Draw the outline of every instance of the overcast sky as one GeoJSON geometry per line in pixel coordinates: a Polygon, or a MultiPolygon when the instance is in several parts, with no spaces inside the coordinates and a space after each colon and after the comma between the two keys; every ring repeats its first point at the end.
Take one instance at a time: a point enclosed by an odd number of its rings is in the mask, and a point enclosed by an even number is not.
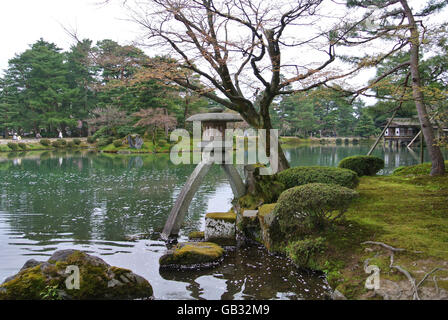
{"type": "MultiPolygon", "coordinates": [[[[79,38],[88,38],[95,41],[106,39],[111,39],[123,44],[129,44],[136,40],[141,32],[135,23],[125,20],[127,12],[120,5],[121,1],[112,1],[112,4],[102,5],[102,0],[0,0],[0,76],[8,65],[8,60],[28,49],[31,44],[42,38],[49,42],[53,42],[66,51],[74,41],[67,33],[64,28],[76,31],[79,38]]],[[[375,76],[373,69],[361,74],[363,82],[375,76]]],[[[418,6],[422,4],[422,0],[410,0],[411,5],[418,6]]],[[[446,21],[446,11],[438,17],[442,21],[446,21]]]]}
{"type": "Polygon", "coordinates": [[[129,43],[137,37],[135,24],[123,20],[124,15],[122,9],[116,5],[110,5],[104,6],[100,5],[101,0],[0,0],[0,70],[7,68],[8,62],[14,55],[23,52],[33,43],[42,37],[47,41],[56,43],[61,48],[68,49],[73,42],[62,26],[77,30],[80,37],[94,40],[111,39],[123,43],[129,43]]]}

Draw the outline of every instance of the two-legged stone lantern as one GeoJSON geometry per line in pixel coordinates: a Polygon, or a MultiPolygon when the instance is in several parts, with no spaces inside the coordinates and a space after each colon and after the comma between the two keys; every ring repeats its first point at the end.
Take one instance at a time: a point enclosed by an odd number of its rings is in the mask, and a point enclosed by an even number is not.
{"type": "MultiPolygon", "coordinates": [[[[193,197],[199,188],[203,179],[215,161],[213,157],[209,157],[205,154],[201,161],[197,166],[187,181],[179,195],[170,213],[162,233],[162,239],[167,240],[172,237],[177,237],[180,228],[193,197]]],[[[231,148],[233,151],[233,144],[225,145],[225,131],[229,122],[240,122],[244,120],[237,114],[222,113],[222,109],[214,108],[211,113],[198,114],[190,117],[185,121],[192,122],[201,122],[203,133],[201,147],[206,148],[211,142],[220,145],[223,153],[221,159],[225,159],[223,154],[231,148]]],[[[226,163],[222,160],[221,164],[229,179],[230,184],[235,197],[242,197],[245,193],[245,185],[240,175],[235,167],[231,164],[226,163]]]]}

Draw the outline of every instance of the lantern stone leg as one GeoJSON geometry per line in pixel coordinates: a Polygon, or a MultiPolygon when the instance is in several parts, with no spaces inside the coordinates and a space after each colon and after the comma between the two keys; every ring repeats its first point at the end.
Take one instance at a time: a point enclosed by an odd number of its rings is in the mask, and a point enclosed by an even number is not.
{"type": "Polygon", "coordinates": [[[239,198],[245,195],[246,191],[246,188],[244,183],[240,175],[237,170],[233,165],[227,164],[223,164],[221,165],[229,179],[230,183],[233,193],[236,198],[239,198]]]}
{"type": "Polygon", "coordinates": [[[182,189],[173,207],[167,220],[161,236],[163,240],[168,240],[171,236],[178,235],[179,230],[184,219],[185,215],[194,196],[201,184],[204,177],[205,177],[213,163],[213,161],[209,160],[204,160],[198,165],[188,179],[186,183],[182,189]]]}

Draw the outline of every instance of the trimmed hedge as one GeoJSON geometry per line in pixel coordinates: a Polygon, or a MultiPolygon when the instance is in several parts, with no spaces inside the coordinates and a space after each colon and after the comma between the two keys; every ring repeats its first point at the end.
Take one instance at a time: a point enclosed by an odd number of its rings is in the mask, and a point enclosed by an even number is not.
{"type": "Polygon", "coordinates": [[[75,148],[76,146],[76,145],[74,141],[68,141],[67,144],[67,148],[75,148]]]}
{"type": "Polygon", "coordinates": [[[350,204],[359,194],[355,191],[348,188],[336,185],[317,183],[313,183],[285,190],[280,196],[273,212],[274,217],[278,223],[281,232],[289,237],[295,238],[305,235],[311,234],[314,230],[323,228],[329,223],[340,217],[348,208],[350,204]]]}
{"type": "Polygon", "coordinates": [[[353,171],[357,173],[359,177],[364,176],[372,176],[376,175],[379,171],[383,169],[385,164],[383,159],[377,157],[371,156],[353,156],[343,159],[339,164],[339,168],[348,169],[353,171]]]}
{"type": "Polygon", "coordinates": [[[58,139],[58,140],[52,142],[52,146],[56,148],[64,148],[66,145],[66,141],[62,139],[58,139]]]}
{"type": "Polygon", "coordinates": [[[114,147],[118,148],[122,146],[123,146],[123,142],[122,139],[116,139],[118,140],[114,140],[113,143],[114,147]]]}
{"type": "Polygon", "coordinates": [[[311,183],[317,183],[334,184],[353,189],[357,187],[359,183],[359,179],[356,173],[352,170],[330,167],[294,167],[281,172],[276,175],[277,180],[284,184],[287,189],[311,183]]]}
{"type": "Polygon", "coordinates": [[[101,147],[106,146],[112,143],[113,142],[113,138],[111,137],[107,137],[109,138],[102,138],[98,140],[97,146],[101,147]]]}
{"type": "Polygon", "coordinates": [[[51,141],[48,139],[41,139],[40,142],[41,145],[46,146],[47,146],[47,147],[51,145],[51,141]]]}
{"type": "Polygon", "coordinates": [[[87,138],[87,142],[90,144],[92,144],[96,142],[96,137],[90,136],[88,137],[87,138]]]}
{"type": "Polygon", "coordinates": [[[27,145],[25,143],[21,142],[19,143],[18,144],[18,145],[21,149],[25,151],[26,149],[27,151],[27,145]]]}
{"type": "Polygon", "coordinates": [[[16,151],[20,148],[19,147],[17,143],[9,142],[8,141],[7,145],[11,150],[16,151]]]}
{"type": "Polygon", "coordinates": [[[78,146],[80,145],[82,141],[80,139],[76,138],[74,140],[73,138],[73,143],[78,146]]]}

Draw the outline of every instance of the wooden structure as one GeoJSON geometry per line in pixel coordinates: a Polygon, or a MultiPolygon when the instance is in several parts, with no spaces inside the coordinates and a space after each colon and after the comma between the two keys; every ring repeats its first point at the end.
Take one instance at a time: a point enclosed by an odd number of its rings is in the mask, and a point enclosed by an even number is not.
{"type": "MultiPolygon", "coordinates": [[[[390,146],[397,146],[405,145],[410,146],[414,142],[421,132],[421,128],[419,120],[416,118],[396,118],[391,121],[388,118],[389,125],[386,129],[384,133],[384,143],[390,146]]],[[[433,123],[435,134],[440,136],[441,132],[435,123],[433,123]]],[[[448,132],[448,129],[444,129],[444,131],[448,132]]]]}
{"type": "MultiPolygon", "coordinates": [[[[172,238],[177,238],[180,227],[184,219],[185,215],[194,196],[201,184],[203,179],[213,164],[215,159],[205,156],[192,173],[181,191],[173,207],[167,220],[161,236],[165,240],[172,238]]],[[[211,113],[198,114],[190,117],[185,121],[192,122],[201,121],[203,133],[201,147],[206,147],[212,141],[222,141],[222,151],[225,152],[227,148],[233,148],[233,142],[231,146],[224,145],[225,137],[225,130],[227,127],[227,123],[244,121],[239,114],[222,113],[222,109],[213,108],[211,113]]],[[[221,165],[229,179],[230,184],[235,197],[240,197],[244,195],[246,190],[245,185],[240,175],[236,169],[232,164],[228,164],[222,163],[221,165]]]]}

